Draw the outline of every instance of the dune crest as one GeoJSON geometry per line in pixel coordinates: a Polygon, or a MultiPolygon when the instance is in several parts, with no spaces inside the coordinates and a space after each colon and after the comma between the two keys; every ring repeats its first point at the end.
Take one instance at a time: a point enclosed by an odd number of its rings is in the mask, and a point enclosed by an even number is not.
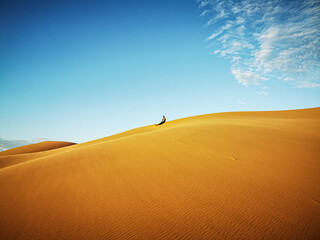
{"type": "Polygon", "coordinates": [[[24,151],[11,149],[12,155],[0,156],[0,239],[320,239],[320,233],[320,157],[320,108],[285,111],[220,113],[192,117],[167,122],[160,127],[153,125],[135,129],[122,133],[85,143],[49,150],[34,151],[34,146],[25,146],[24,151]]]}

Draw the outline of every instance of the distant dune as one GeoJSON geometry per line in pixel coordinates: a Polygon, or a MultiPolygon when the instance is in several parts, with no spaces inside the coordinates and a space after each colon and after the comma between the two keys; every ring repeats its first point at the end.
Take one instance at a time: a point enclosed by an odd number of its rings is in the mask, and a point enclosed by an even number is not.
{"type": "Polygon", "coordinates": [[[6,167],[21,163],[30,160],[37,158],[43,155],[43,156],[54,153],[55,152],[51,150],[60,149],[59,148],[70,146],[75,144],[76,143],[57,141],[46,141],[38,143],[27,145],[11,149],[1,152],[0,153],[0,169],[6,167]],[[31,154],[27,154],[29,153],[41,153],[37,155],[31,154]],[[48,152],[48,150],[52,151],[48,152]]]}
{"type": "Polygon", "coordinates": [[[27,145],[15,148],[0,152],[0,156],[5,156],[17,154],[33,153],[36,152],[45,151],[59,148],[75,144],[76,143],[57,141],[43,141],[43,142],[27,145]]]}
{"type": "Polygon", "coordinates": [[[170,121],[160,126],[151,125],[93,141],[80,144],[50,142],[22,147],[2,152],[0,158],[0,239],[291,239],[320,239],[320,108],[299,110],[264,112],[243,112],[211,114],[170,121]]]}

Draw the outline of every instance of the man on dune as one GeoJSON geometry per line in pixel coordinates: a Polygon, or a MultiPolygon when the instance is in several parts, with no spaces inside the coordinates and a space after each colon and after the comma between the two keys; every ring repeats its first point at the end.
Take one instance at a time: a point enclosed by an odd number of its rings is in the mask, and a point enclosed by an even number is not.
{"type": "Polygon", "coordinates": [[[155,125],[157,126],[161,125],[166,122],[166,119],[164,115],[163,116],[162,121],[158,124],[155,125]]]}

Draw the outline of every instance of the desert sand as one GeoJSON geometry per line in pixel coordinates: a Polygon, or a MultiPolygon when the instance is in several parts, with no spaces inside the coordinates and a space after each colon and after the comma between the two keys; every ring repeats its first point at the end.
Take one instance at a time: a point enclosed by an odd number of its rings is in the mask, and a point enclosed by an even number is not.
{"type": "Polygon", "coordinates": [[[46,143],[45,146],[31,145],[2,152],[0,158],[0,239],[320,239],[320,108],[298,110],[263,112],[241,112],[210,114],[170,121],[159,126],[151,125],[82,144],[60,143],[46,143]]]}

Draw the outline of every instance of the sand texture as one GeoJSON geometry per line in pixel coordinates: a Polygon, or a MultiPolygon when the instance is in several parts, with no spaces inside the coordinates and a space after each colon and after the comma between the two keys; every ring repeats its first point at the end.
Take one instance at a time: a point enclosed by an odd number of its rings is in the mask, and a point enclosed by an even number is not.
{"type": "Polygon", "coordinates": [[[151,125],[93,141],[59,148],[59,144],[52,143],[48,148],[31,145],[3,152],[0,159],[0,239],[169,239],[320,239],[320,108],[299,110],[264,112],[248,112],[211,114],[170,121],[160,126],[151,125]]]}

